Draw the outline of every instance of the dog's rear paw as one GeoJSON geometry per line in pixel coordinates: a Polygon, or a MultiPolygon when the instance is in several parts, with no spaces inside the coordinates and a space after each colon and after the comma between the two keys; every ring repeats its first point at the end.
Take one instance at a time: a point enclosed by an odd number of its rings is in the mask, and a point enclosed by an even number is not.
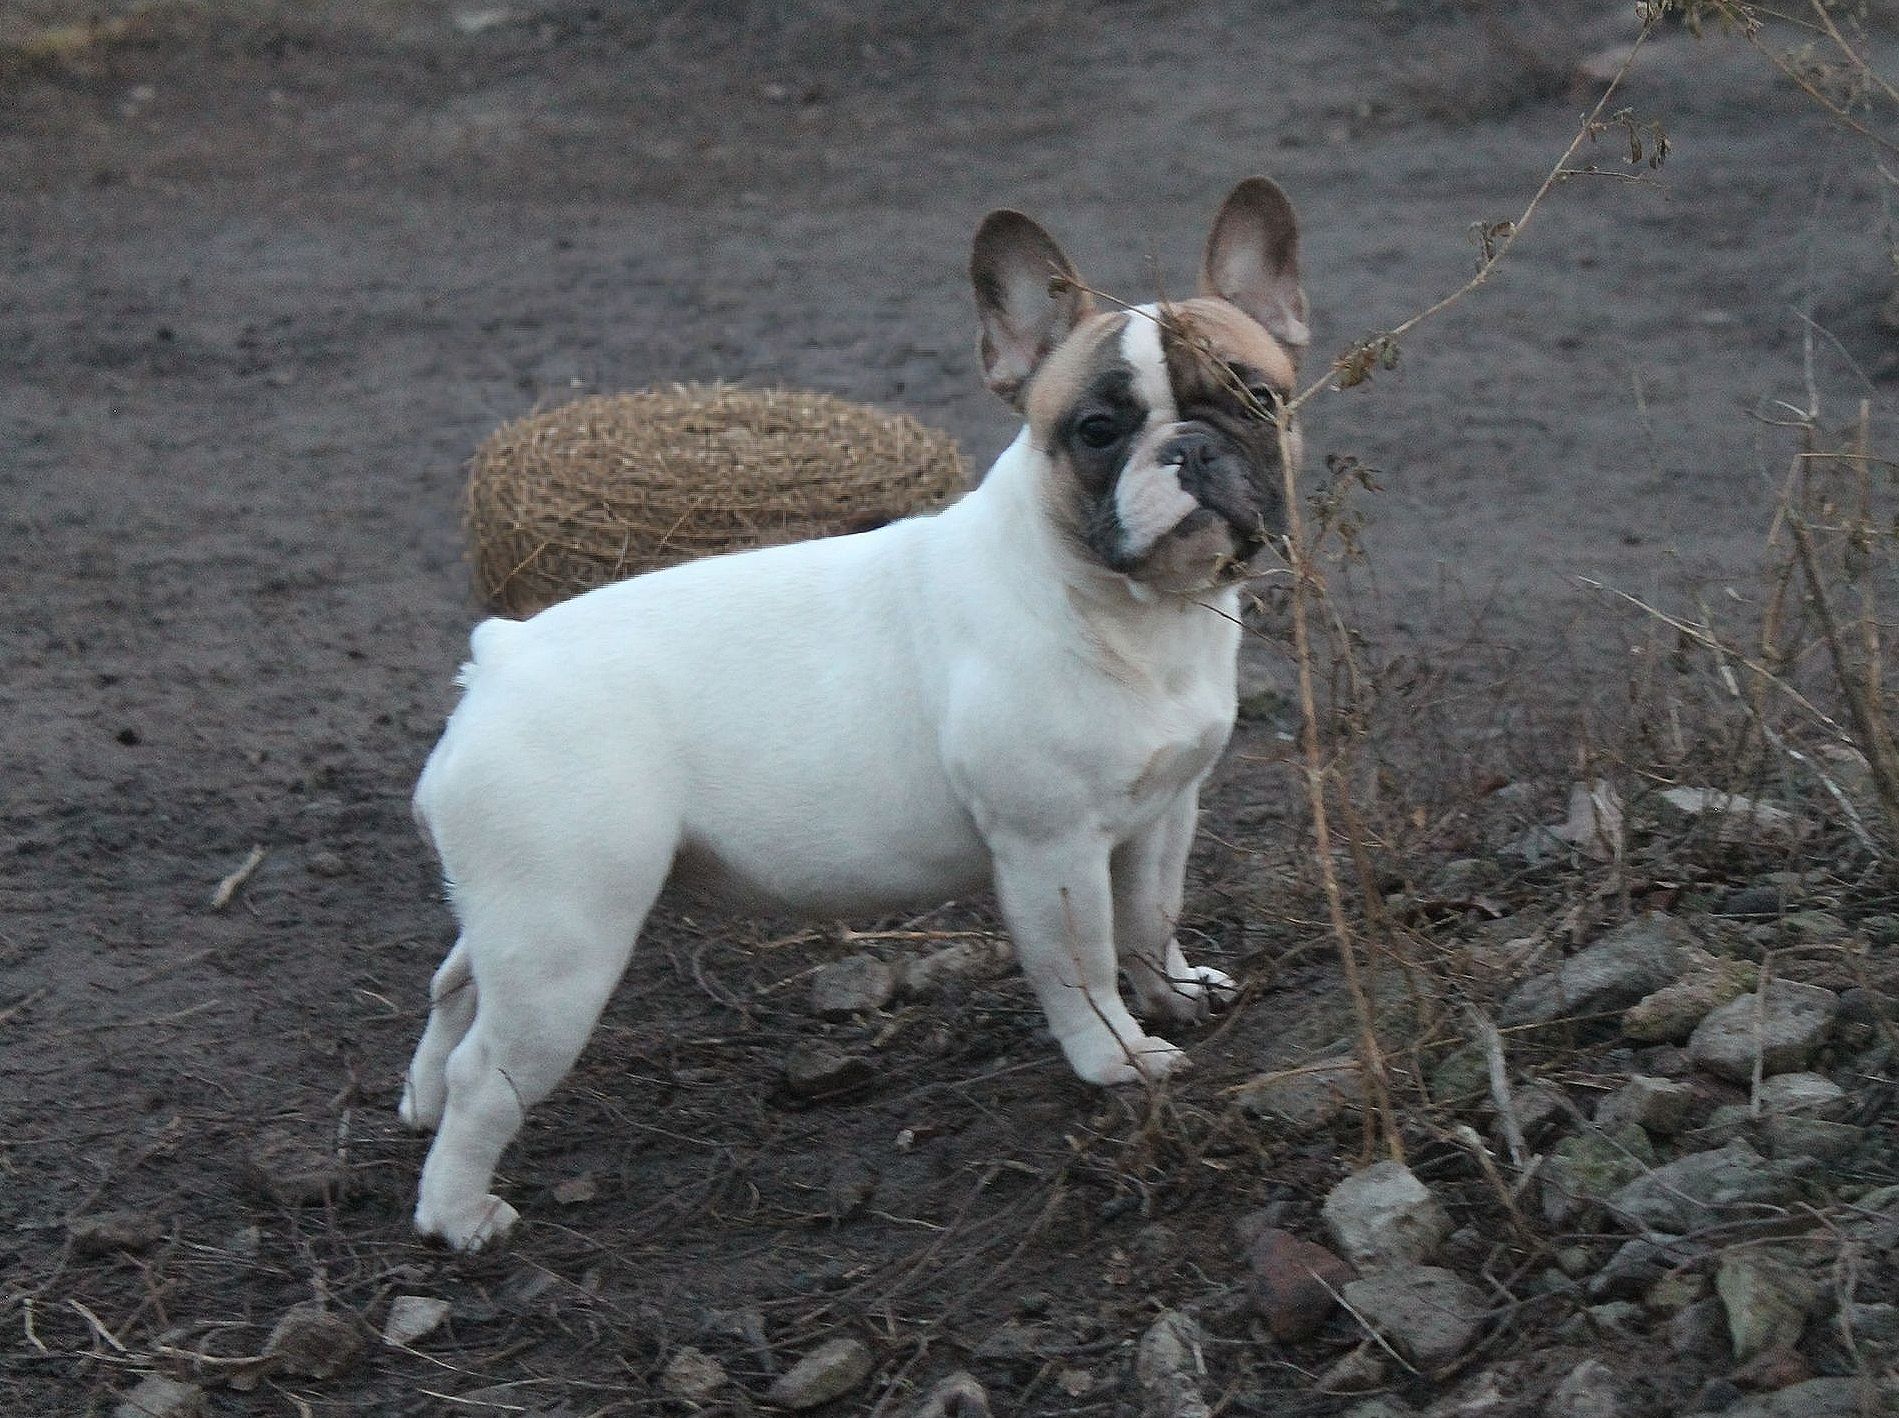
{"type": "Polygon", "coordinates": [[[1071,1064],[1085,1082],[1108,1087],[1157,1082],[1186,1066],[1187,1056],[1183,1050],[1158,1036],[1141,1035],[1129,1041],[1111,1037],[1076,1047],[1063,1046],[1071,1064]]]}
{"type": "Polygon", "coordinates": [[[1235,981],[1222,971],[1207,966],[1189,966],[1184,977],[1156,981],[1150,988],[1139,992],[1138,1001],[1142,1014],[1185,1024],[1199,1023],[1206,1020],[1214,1008],[1225,1006],[1238,996],[1238,987],[1235,981]]]}
{"type": "Polygon", "coordinates": [[[438,1237],[454,1251],[473,1254],[502,1241],[520,1218],[515,1208],[493,1195],[484,1195],[469,1207],[455,1209],[453,1214],[440,1214],[425,1203],[418,1206],[415,1216],[416,1230],[423,1235],[438,1237]]]}

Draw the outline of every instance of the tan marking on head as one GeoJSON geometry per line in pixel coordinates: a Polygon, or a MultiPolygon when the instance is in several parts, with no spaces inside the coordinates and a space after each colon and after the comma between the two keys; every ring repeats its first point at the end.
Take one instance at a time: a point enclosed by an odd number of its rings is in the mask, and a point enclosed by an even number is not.
{"type": "Polygon", "coordinates": [[[1074,407],[1087,385],[1105,366],[1119,361],[1119,335],[1129,316],[1118,312],[1096,314],[1081,324],[1043,363],[1035,374],[1027,392],[1025,412],[1037,442],[1045,445],[1047,431],[1074,407]]]}
{"type": "MultiPolygon", "coordinates": [[[[1189,339],[1199,342],[1218,360],[1247,366],[1259,371],[1269,383],[1284,391],[1290,391],[1297,373],[1291,355],[1263,326],[1227,301],[1216,297],[1196,297],[1170,305],[1168,312],[1172,325],[1189,339]]],[[[1183,372],[1192,378],[1194,361],[1170,360],[1170,374],[1178,396],[1186,400],[1192,391],[1182,386],[1183,372]]],[[[1211,370],[1199,373],[1201,380],[1211,376],[1211,370]]]]}

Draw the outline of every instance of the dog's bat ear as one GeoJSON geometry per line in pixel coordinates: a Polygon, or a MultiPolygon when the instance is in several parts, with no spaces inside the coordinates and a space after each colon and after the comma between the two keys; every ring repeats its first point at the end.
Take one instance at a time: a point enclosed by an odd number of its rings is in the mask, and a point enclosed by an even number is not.
{"type": "Polygon", "coordinates": [[[1043,228],[1020,212],[1004,209],[989,213],[974,238],[970,269],[981,325],[980,351],[986,384],[1006,401],[1019,408],[1023,389],[1038,366],[1093,309],[1092,299],[1066,255],[1043,228]]]}
{"type": "Polygon", "coordinates": [[[1298,225],[1289,199],[1277,184],[1262,176],[1243,180],[1227,197],[1216,216],[1205,250],[1199,284],[1201,294],[1222,297],[1257,321],[1295,355],[1310,342],[1307,301],[1298,277],[1298,225]]]}

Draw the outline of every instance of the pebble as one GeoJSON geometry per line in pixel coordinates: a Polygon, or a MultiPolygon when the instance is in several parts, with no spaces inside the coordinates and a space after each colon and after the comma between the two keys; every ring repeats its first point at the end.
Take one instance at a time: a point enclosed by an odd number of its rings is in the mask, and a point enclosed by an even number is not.
{"type": "Polygon", "coordinates": [[[1762,1115],[1791,1114],[1836,1120],[1846,1109],[1848,1100],[1843,1089],[1822,1075],[1809,1072],[1779,1073],[1763,1080],[1758,1094],[1762,1115]]]}
{"type": "Polygon", "coordinates": [[[1792,1385],[1774,1393],[1744,1399],[1725,1408],[1726,1418],[1853,1418],[1880,1412],[1880,1397],[1872,1382],[1865,1383],[1853,1378],[1823,1377],[1792,1385]]]}
{"type": "Polygon", "coordinates": [[[1670,1348],[1680,1357],[1710,1363],[1726,1363],[1732,1359],[1724,1306],[1717,1297],[1710,1297],[1687,1306],[1672,1318],[1667,1331],[1670,1348]]]}
{"type": "Polygon", "coordinates": [[[810,1003],[813,1012],[828,1019],[844,1019],[858,1013],[879,1010],[890,1003],[897,991],[897,976],[886,962],[871,954],[858,954],[825,964],[815,972],[811,980],[810,1003]]]}
{"type": "Polygon", "coordinates": [[[1635,1043],[1676,1044],[1687,1042],[1700,1022],[1716,1008],[1753,989],[1758,979],[1756,968],[1751,963],[1710,955],[1693,966],[1685,976],[1640,999],[1625,1011],[1622,1023],[1623,1036],[1635,1043]]]}
{"type": "Polygon", "coordinates": [[[814,1040],[798,1043],[790,1052],[783,1067],[786,1091],[794,1098],[807,1101],[827,1101],[845,1097],[867,1090],[876,1080],[876,1070],[866,1058],[850,1054],[827,1041],[814,1040]]]}
{"type": "Polygon", "coordinates": [[[1389,1361],[1382,1347],[1372,1340],[1366,1340],[1335,1362],[1319,1376],[1315,1384],[1318,1391],[1326,1394],[1343,1395],[1362,1392],[1378,1387],[1385,1382],[1389,1371],[1389,1361]]]}
{"type": "Polygon", "coordinates": [[[1205,1336],[1198,1322],[1181,1311],[1166,1311],[1156,1319],[1138,1342],[1135,1357],[1135,1376],[1144,1396],[1143,1412],[1151,1418],[1209,1418],[1211,1411],[1199,1388],[1206,1376],[1204,1353],[1205,1336]]]}
{"type": "Polygon", "coordinates": [[[1262,1231],[1249,1246],[1248,1259],[1252,1274],[1250,1296],[1254,1309],[1265,1319],[1274,1336],[1282,1341],[1294,1341],[1315,1335],[1335,1309],[1337,1291],[1357,1276],[1353,1267],[1326,1248],[1285,1231],[1271,1228],[1262,1231]]]}
{"type": "Polygon", "coordinates": [[[1672,810],[1676,820],[1692,820],[1710,825],[1718,841],[1738,844],[1757,843],[1787,845],[1798,841],[1803,831],[1802,821],[1787,810],[1738,794],[1704,787],[1678,787],[1659,794],[1660,801],[1672,810]]]}
{"type": "Polygon", "coordinates": [[[848,1336],[825,1342],[807,1354],[771,1385],[766,1395],[767,1402],[796,1410],[812,1408],[837,1398],[859,1387],[870,1375],[873,1365],[872,1351],[861,1341],[848,1336]]]}
{"type": "Polygon", "coordinates": [[[445,1321],[450,1311],[450,1303],[442,1299],[402,1293],[392,1300],[382,1331],[383,1340],[392,1345],[407,1346],[431,1333],[445,1321]]]}
{"type": "Polygon", "coordinates": [[[719,1361],[695,1347],[681,1346],[666,1364],[661,1376],[662,1387],[675,1396],[696,1403],[705,1401],[728,1383],[728,1376],[719,1361]]]}
{"type": "Polygon", "coordinates": [[[1855,1125],[1806,1116],[1781,1114],[1767,1118],[1760,1128],[1769,1155],[1777,1159],[1809,1158],[1823,1162],[1840,1162],[1850,1157],[1859,1149],[1866,1135],[1866,1129],[1855,1125]]]}
{"type": "Polygon", "coordinates": [[[1323,1205],[1322,1214],[1333,1239],[1346,1258],[1362,1268],[1415,1263],[1426,1259],[1451,1232],[1451,1220],[1441,1204],[1403,1163],[1386,1160],[1348,1176],[1332,1188],[1323,1205]]]}
{"type": "Polygon", "coordinates": [[[202,1418],[206,1411],[205,1390],[199,1385],[181,1382],[159,1375],[150,1375],[124,1396],[114,1410],[114,1418],[202,1418]]]}
{"type": "Polygon", "coordinates": [[[1636,1074],[1620,1090],[1604,1099],[1596,1108],[1595,1121],[1599,1127],[1609,1128],[1621,1124],[1634,1124],[1651,1135],[1664,1136],[1672,1135],[1681,1129],[1694,1098],[1694,1090],[1685,1083],[1636,1074]]]}
{"type": "Polygon", "coordinates": [[[1796,1187],[1792,1168],[1769,1161],[1743,1141],[1738,1139],[1717,1150],[1691,1153],[1632,1180],[1607,1197],[1607,1206],[1627,1225],[1679,1235],[1722,1219],[1727,1209],[1742,1203],[1766,1203],[1785,1199],[1796,1187]]]}
{"type": "Polygon", "coordinates": [[[1569,959],[1552,975],[1534,977],[1504,1002],[1498,1021],[1508,1026],[1551,1022],[1564,1016],[1597,1014],[1630,1006],[1679,978],[1690,951],[1698,949],[1684,926],[1666,913],[1651,912],[1611,931],[1569,959]]]}
{"type": "Polygon", "coordinates": [[[1349,1108],[1356,1108],[1362,1100],[1362,1080],[1356,1060],[1321,1063],[1295,1072],[1262,1075],[1240,1086],[1235,1095],[1236,1103],[1251,1116],[1273,1118],[1303,1132],[1330,1124],[1349,1108]]]}
{"type": "Polygon", "coordinates": [[[319,1205],[340,1200],[349,1192],[349,1174],[332,1147],[317,1145],[281,1129],[272,1128],[260,1133],[245,1157],[245,1176],[265,1198],[285,1206],[319,1205]]]}
{"type": "Polygon", "coordinates": [[[1711,1012],[1696,1028],[1688,1044],[1690,1058],[1698,1067],[1732,1082],[1751,1082],[1758,1054],[1763,1073],[1770,1075],[1802,1069],[1819,1049],[1834,1025],[1838,1010],[1838,997],[1832,990],[1785,980],[1770,980],[1763,995],[1752,993],[1737,998],[1711,1012]]]}
{"type": "Polygon", "coordinates": [[[1656,1154],[1645,1132],[1631,1125],[1621,1125],[1608,1134],[1584,1133],[1563,1139],[1550,1153],[1544,1169],[1541,1195],[1544,1214],[1551,1225],[1566,1226],[1582,1215],[1592,1204],[1605,1201],[1656,1161],[1656,1154]]]}
{"type": "Polygon", "coordinates": [[[1551,1393],[1547,1408],[1548,1418],[1620,1418],[1625,1405],[1621,1382],[1615,1371],[1599,1359],[1592,1358],[1584,1360],[1569,1372],[1551,1393]]]}
{"type": "Polygon", "coordinates": [[[1765,1248],[1735,1248],[1723,1252],[1716,1272],[1715,1287],[1727,1317],[1731,1347],[1736,1361],[1745,1363],[1772,1349],[1797,1346],[1805,1325],[1807,1311],[1815,1299],[1814,1285],[1796,1266],[1765,1248]]]}
{"type": "Polygon", "coordinates": [[[992,1409],[987,1391],[979,1381],[968,1372],[959,1370],[951,1373],[935,1384],[914,1412],[911,1418],[991,1418],[992,1409]]]}
{"type": "Polygon", "coordinates": [[[1410,1266],[1381,1272],[1348,1284],[1342,1292],[1347,1306],[1412,1363],[1425,1371],[1436,1370],[1461,1355],[1478,1338],[1487,1308],[1483,1295],[1455,1273],[1432,1266],[1410,1266]]]}
{"type": "Polygon", "coordinates": [[[1006,937],[974,939],[957,943],[923,956],[908,956],[898,965],[896,973],[899,990],[904,996],[921,996],[959,981],[987,979],[1006,972],[1014,962],[1013,947],[1006,937]]]}
{"type": "Polygon", "coordinates": [[[115,1210],[72,1219],[67,1225],[75,1252],[82,1257],[93,1257],[118,1252],[143,1252],[156,1243],[162,1235],[162,1224],[154,1214],[136,1210],[115,1210]]]}
{"type": "Polygon", "coordinates": [[[278,1319],[263,1348],[278,1372],[315,1379],[328,1379],[353,1366],[364,1346],[362,1331],[354,1319],[328,1309],[320,1302],[311,1301],[291,1307],[278,1319]]]}

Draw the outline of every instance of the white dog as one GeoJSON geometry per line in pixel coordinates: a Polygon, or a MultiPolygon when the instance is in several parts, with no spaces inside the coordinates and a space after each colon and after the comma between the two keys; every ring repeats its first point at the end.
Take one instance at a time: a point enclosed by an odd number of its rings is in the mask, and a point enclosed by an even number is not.
{"type": "Polygon", "coordinates": [[[1293,210],[1277,185],[1255,177],[1228,196],[1207,240],[1199,296],[1175,304],[1099,312],[1054,240],[1021,213],[996,211],[980,225],[971,262],[987,383],[1023,413],[1027,424],[978,487],[945,511],[853,535],[697,561],[594,591],[519,622],[491,619],[474,630],[462,697],[416,788],[416,816],[440,855],[462,934],[432,981],[432,1013],[408,1074],[403,1120],[438,1131],[422,1173],[416,1227],[469,1251],[505,1234],[518,1215],[487,1188],[524,1115],[569,1071],[627,966],[647,912],[668,884],[768,912],[845,918],[940,902],[993,885],[1024,971],[1071,1066],[1103,1086],[1165,1076],[1183,1053],[1142,1028],[1117,992],[1118,966],[1145,1016],[1191,1021],[1232,984],[1218,971],[1188,965],[1173,937],[1201,784],[1227,741],[1236,710],[1237,582],[1282,522],[1281,439],[1268,410],[1288,392],[1307,333],[1293,210]]]}

